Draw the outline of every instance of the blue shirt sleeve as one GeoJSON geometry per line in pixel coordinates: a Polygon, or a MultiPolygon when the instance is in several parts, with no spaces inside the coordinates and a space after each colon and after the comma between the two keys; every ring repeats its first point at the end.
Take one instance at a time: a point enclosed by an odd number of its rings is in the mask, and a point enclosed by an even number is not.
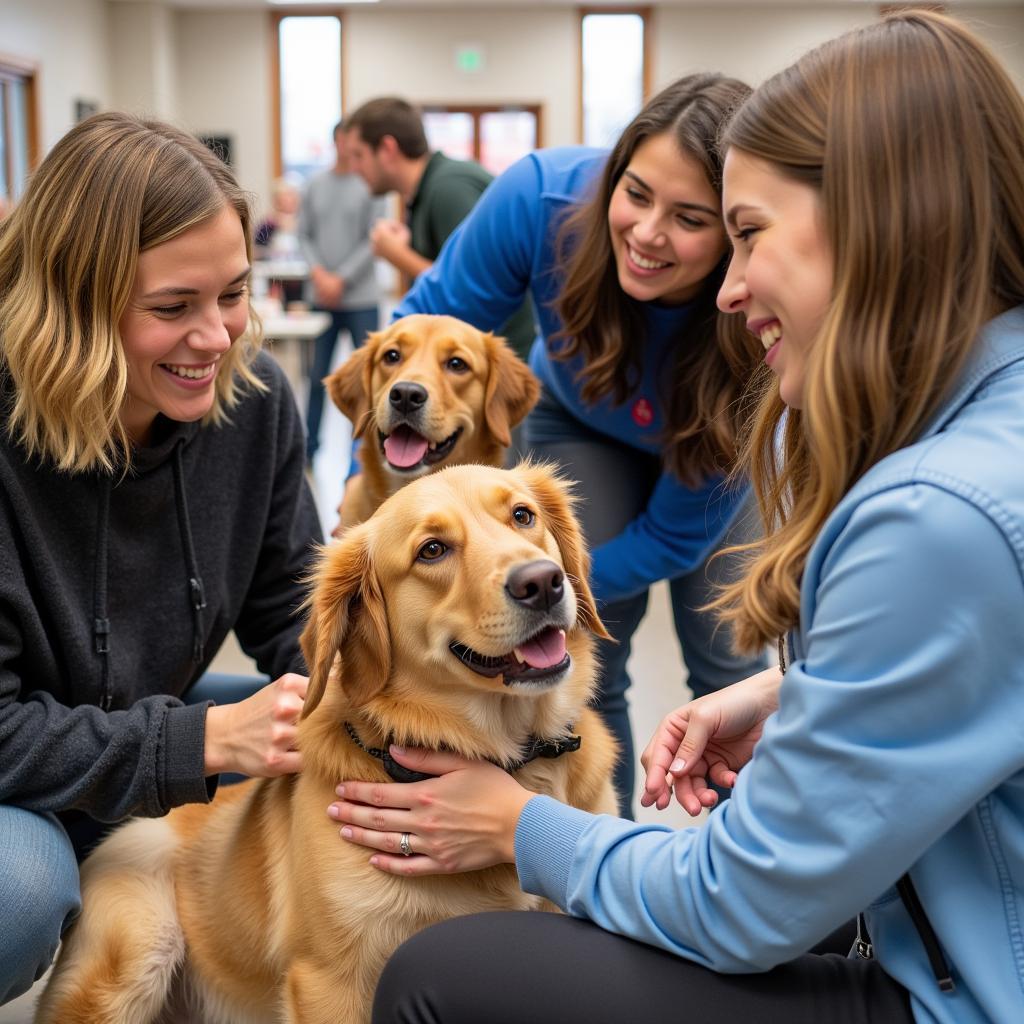
{"type": "Polygon", "coordinates": [[[750,763],[741,771],[733,798],[711,814],[703,827],[676,831],[586,814],[546,798],[533,798],[524,810],[516,834],[517,865],[524,890],[546,896],[572,914],[726,973],[768,969],[799,954],[883,893],[901,875],[962,827],[965,837],[977,830],[968,814],[981,799],[1020,769],[1024,735],[1024,586],[1019,565],[995,518],[948,491],[917,483],[872,496],[859,505],[827,551],[815,582],[804,590],[806,655],[792,665],[781,686],[779,711],[770,717],[750,763]]]}
{"type": "Polygon", "coordinates": [[[695,491],[688,488],[667,471],[659,479],[644,510],[616,536],[592,550],[591,585],[596,598],[603,602],[622,600],[644,592],[655,582],[685,574],[700,566],[721,540],[748,491],[745,487],[728,487],[720,476],[695,491]]]}
{"type": "Polygon", "coordinates": [[[414,313],[445,314],[460,318],[483,330],[495,330],[501,327],[521,305],[530,288],[534,255],[541,229],[540,181],[537,163],[530,155],[516,163],[489,185],[469,214],[449,237],[431,268],[420,276],[395,309],[392,320],[414,313]]]}

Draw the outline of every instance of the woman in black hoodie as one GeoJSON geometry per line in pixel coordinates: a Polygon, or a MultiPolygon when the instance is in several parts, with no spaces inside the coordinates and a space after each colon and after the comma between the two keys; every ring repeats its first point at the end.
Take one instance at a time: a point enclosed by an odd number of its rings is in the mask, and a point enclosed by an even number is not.
{"type": "Polygon", "coordinates": [[[130,815],[157,816],[182,803],[210,800],[222,770],[268,777],[301,769],[293,733],[307,682],[299,643],[302,578],[320,532],[305,475],[302,425],[287,385],[272,359],[259,353],[259,330],[249,313],[247,283],[253,249],[248,201],[226,166],[195,139],[168,125],[113,113],[94,116],[71,130],[50,152],[0,233],[0,727],[0,1004],[26,990],[49,963],[63,927],[79,909],[75,838],[130,815]],[[186,704],[182,701],[231,630],[272,683],[239,704],[186,704]]]}

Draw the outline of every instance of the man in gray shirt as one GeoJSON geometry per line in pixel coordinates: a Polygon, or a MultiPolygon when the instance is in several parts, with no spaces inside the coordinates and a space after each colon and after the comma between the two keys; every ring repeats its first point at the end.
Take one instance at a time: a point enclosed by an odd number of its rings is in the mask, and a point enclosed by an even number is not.
{"type": "Polygon", "coordinates": [[[369,237],[370,227],[384,212],[383,202],[372,197],[362,178],[349,170],[344,132],[340,123],[334,127],[335,163],[331,168],[313,177],[306,187],[299,214],[298,231],[300,248],[311,270],[305,297],[314,308],[330,313],[331,324],[314,342],[307,413],[307,461],[311,463],[318,446],[324,398],[323,378],[329,373],[338,333],[348,330],[356,347],[362,344],[368,332],[379,327],[378,289],[369,237]]]}

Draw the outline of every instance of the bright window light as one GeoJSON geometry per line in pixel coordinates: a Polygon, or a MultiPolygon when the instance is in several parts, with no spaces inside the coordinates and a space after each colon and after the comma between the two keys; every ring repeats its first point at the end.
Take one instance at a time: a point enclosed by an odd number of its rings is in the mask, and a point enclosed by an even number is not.
{"type": "Polygon", "coordinates": [[[613,145],[622,131],[643,106],[644,52],[644,18],[638,14],[586,14],[582,20],[582,62],[583,144],[604,147],[613,145]]]}
{"type": "Polygon", "coordinates": [[[334,160],[332,129],[341,118],[342,103],[341,86],[341,22],[337,16],[291,16],[282,18],[279,28],[282,166],[285,173],[306,177],[334,160]]]}

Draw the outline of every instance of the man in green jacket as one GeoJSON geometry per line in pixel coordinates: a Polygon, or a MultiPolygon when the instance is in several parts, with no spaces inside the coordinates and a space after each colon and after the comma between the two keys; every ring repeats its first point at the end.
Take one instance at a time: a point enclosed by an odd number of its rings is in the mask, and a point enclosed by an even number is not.
{"type": "MultiPolygon", "coordinates": [[[[474,161],[454,160],[437,151],[430,151],[420,114],[409,102],[391,96],[368,101],[344,119],[350,169],[363,177],[372,193],[378,196],[394,190],[401,196],[407,213],[407,223],[387,219],[377,220],[369,236],[374,254],[390,263],[411,281],[430,267],[449,236],[467,215],[493,178],[491,174],[474,161]]],[[[524,360],[535,337],[532,311],[527,302],[500,331],[524,360]]]]}

